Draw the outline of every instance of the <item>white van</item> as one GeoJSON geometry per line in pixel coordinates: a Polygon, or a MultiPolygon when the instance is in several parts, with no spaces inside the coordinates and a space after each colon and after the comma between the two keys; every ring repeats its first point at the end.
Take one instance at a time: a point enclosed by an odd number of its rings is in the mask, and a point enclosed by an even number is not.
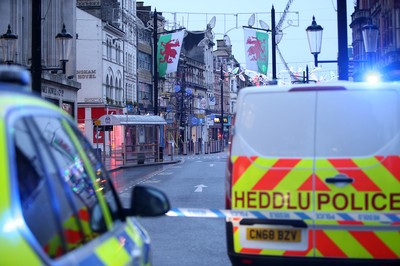
{"type": "Polygon", "coordinates": [[[355,264],[400,265],[400,83],[378,84],[347,83],[294,85],[286,87],[271,86],[246,88],[239,91],[238,101],[228,159],[226,186],[226,208],[240,212],[241,218],[229,218],[226,222],[228,255],[234,265],[254,265],[271,263],[297,265],[338,265],[355,264]]]}

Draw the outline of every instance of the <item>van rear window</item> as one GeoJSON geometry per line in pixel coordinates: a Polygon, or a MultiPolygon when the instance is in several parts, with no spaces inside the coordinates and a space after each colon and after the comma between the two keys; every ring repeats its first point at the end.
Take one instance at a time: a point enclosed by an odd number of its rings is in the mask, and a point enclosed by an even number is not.
{"type": "Polygon", "coordinates": [[[399,97],[396,90],[369,90],[357,91],[347,90],[349,91],[335,92],[331,91],[318,93],[317,98],[316,137],[316,153],[318,157],[368,156],[391,152],[399,143],[400,120],[399,113],[399,97]]]}
{"type": "MultiPolygon", "coordinates": [[[[236,115],[235,137],[240,138],[239,142],[244,143],[247,151],[255,155],[263,156],[282,157],[304,157],[311,156],[313,152],[315,113],[315,104],[316,92],[312,92],[296,93],[279,92],[246,94],[243,99],[242,104],[236,115]]],[[[231,148],[235,149],[235,145],[231,148]]]]}

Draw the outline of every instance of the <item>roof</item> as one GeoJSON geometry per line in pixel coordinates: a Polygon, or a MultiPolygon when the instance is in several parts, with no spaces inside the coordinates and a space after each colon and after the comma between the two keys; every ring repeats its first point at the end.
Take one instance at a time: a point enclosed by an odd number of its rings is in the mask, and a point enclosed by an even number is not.
{"type": "Polygon", "coordinates": [[[99,118],[100,122],[100,125],[104,126],[107,125],[162,125],[167,124],[164,118],[163,118],[159,116],[151,115],[103,115],[103,116],[99,118]]]}

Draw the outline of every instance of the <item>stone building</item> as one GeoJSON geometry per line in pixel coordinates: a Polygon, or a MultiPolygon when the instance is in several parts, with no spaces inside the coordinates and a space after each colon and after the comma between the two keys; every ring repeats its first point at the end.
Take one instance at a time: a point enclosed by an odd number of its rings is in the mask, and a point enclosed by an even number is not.
{"type": "Polygon", "coordinates": [[[354,80],[361,80],[364,72],[369,69],[379,70],[384,80],[400,80],[400,2],[393,0],[372,0],[368,1],[362,0],[357,0],[354,12],[351,14],[352,20],[350,26],[352,30],[352,39],[354,66],[354,72],[353,76],[354,80]],[[368,24],[377,25],[379,34],[378,39],[377,49],[375,53],[366,53],[364,47],[364,43],[362,35],[362,27],[368,24]]]}
{"type": "MultiPolygon", "coordinates": [[[[81,86],[76,79],[76,14],[75,10],[76,0],[67,1],[67,0],[60,1],[42,0],[38,3],[36,0],[30,1],[16,0],[14,1],[0,1],[0,9],[3,13],[0,17],[0,31],[6,32],[9,26],[12,33],[17,36],[17,45],[12,59],[9,63],[20,65],[31,69],[32,63],[32,50],[41,51],[41,70],[39,70],[41,88],[34,88],[35,91],[40,91],[42,97],[62,108],[70,114],[75,120],[77,116],[77,93],[81,86]],[[71,51],[66,59],[65,68],[65,73],[63,73],[62,66],[60,59],[60,49],[57,48],[56,37],[62,30],[65,24],[65,30],[72,37],[71,42],[71,51]],[[37,25],[33,26],[32,19],[35,16],[41,16],[41,25],[37,25]],[[39,47],[32,47],[38,42],[33,42],[32,33],[33,29],[35,32],[35,38],[39,38],[41,42],[39,47]],[[40,7],[41,14],[33,14],[32,5],[36,8],[40,7]]],[[[3,52],[0,56],[0,62],[4,63],[3,52]]],[[[9,49],[4,44],[0,50],[9,49]]]]}
{"type": "Polygon", "coordinates": [[[137,56],[136,11],[136,0],[113,0],[91,1],[77,0],[77,67],[76,76],[82,87],[78,95],[78,122],[81,129],[94,145],[106,146],[121,142],[117,139],[123,134],[116,129],[109,131],[96,131],[96,124],[103,115],[113,114],[118,115],[133,112],[133,103],[137,101],[136,60],[137,56]]]}

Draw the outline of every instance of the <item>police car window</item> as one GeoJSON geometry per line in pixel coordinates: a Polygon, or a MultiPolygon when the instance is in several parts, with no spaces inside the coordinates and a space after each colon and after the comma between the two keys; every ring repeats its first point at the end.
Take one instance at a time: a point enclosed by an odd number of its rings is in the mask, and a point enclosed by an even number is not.
{"type": "MultiPolygon", "coordinates": [[[[38,158],[39,169],[36,171],[43,181],[42,197],[33,204],[25,205],[24,216],[30,229],[46,253],[52,258],[56,258],[86,243],[106,230],[103,214],[98,207],[99,203],[91,180],[84,166],[83,160],[65,128],[61,118],[34,115],[19,123],[21,130],[17,130],[15,134],[16,150],[23,151],[31,146],[31,154],[28,158],[38,158]],[[29,147],[27,141],[31,143],[29,147]],[[41,202],[46,202],[45,206],[41,202]]],[[[26,202],[26,197],[22,186],[27,182],[20,182],[20,189],[21,201],[26,202]]],[[[19,163],[25,162],[21,158],[19,163]]],[[[34,164],[34,160],[29,160],[34,164]]]]}
{"type": "MultiPolygon", "coordinates": [[[[84,164],[85,159],[81,157],[79,152],[71,137],[67,131],[67,126],[69,130],[73,125],[69,125],[67,121],[44,117],[35,117],[34,120],[39,127],[44,137],[44,140],[55,163],[54,176],[57,172],[61,176],[59,186],[63,186],[66,190],[67,194],[71,196],[77,215],[78,221],[78,225],[71,225],[70,221],[70,216],[63,214],[63,226],[68,227],[68,231],[77,230],[83,234],[84,238],[82,242],[90,240],[97,235],[106,231],[106,228],[102,211],[100,211],[99,204],[96,194],[96,189],[84,164]]],[[[97,184],[101,191],[107,191],[106,182],[102,182],[103,179],[97,177],[93,179],[97,184]]],[[[95,173],[98,172],[92,168],[95,173]]],[[[72,133],[79,132],[78,130],[72,133]]],[[[73,244],[68,242],[68,245],[73,244]]],[[[71,248],[76,247],[72,245],[71,248]]],[[[88,155],[90,161],[90,155],[88,155]]]]}
{"type": "MultiPolygon", "coordinates": [[[[61,229],[58,223],[53,209],[56,202],[52,196],[51,196],[40,155],[38,151],[37,141],[40,139],[33,129],[27,125],[30,119],[20,119],[12,126],[15,151],[16,170],[18,181],[18,188],[21,204],[23,217],[32,234],[41,247],[45,251],[50,255],[52,248],[55,244],[55,239],[61,239],[61,229]]],[[[60,255],[64,252],[65,248],[59,240],[58,243],[60,255]]]]}
{"type": "Polygon", "coordinates": [[[95,171],[96,176],[96,180],[98,180],[101,185],[102,190],[101,191],[104,196],[105,196],[107,203],[109,207],[114,220],[117,220],[119,217],[118,213],[118,209],[122,207],[118,199],[117,193],[113,187],[111,182],[103,165],[98,157],[93,150],[91,145],[78,129],[76,127],[72,127],[73,131],[78,137],[80,144],[84,150],[86,155],[87,155],[92,167],[95,171]]]}

